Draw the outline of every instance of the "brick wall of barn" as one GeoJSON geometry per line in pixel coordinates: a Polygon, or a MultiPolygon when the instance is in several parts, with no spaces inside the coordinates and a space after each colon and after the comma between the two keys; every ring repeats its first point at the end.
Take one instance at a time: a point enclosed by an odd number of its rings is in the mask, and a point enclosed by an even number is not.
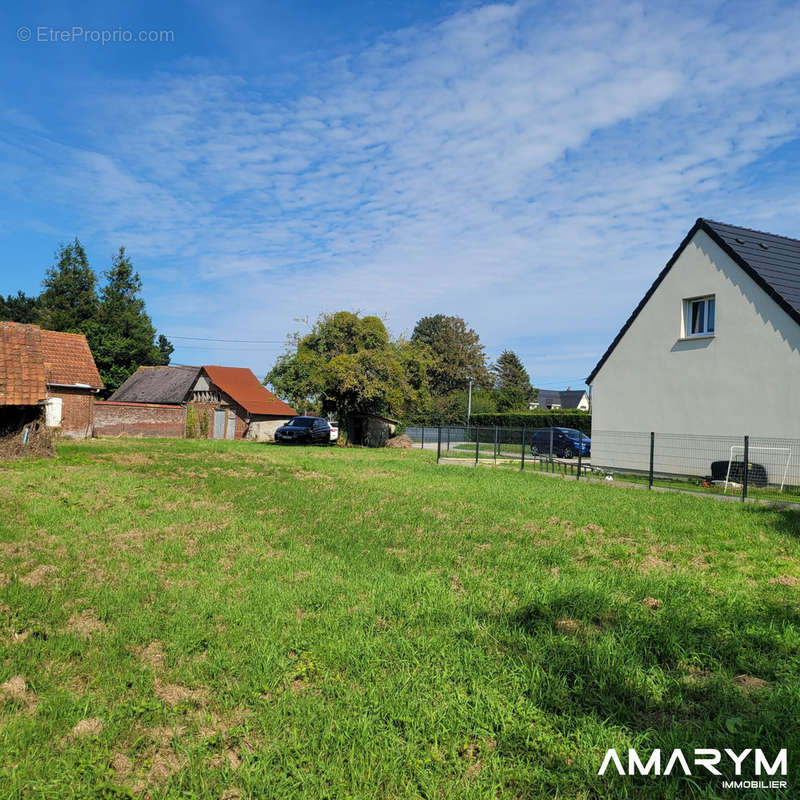
{"type": "Polygon", "coordinates": [[[94,436],[98,437],[123,435],[147,437],[164,437],[183,438],[185,431],[186,408],[179,405],[166,405],[109,401],[96,401],[94,405],[94,436]]]}
{"type": "Polygon", "coordinates": [[[47,398],[57,397],[62,399],[61,434],[67,438],[86,438],[92,435],[95,393],[91,389],[48,386],[47,398]]]}

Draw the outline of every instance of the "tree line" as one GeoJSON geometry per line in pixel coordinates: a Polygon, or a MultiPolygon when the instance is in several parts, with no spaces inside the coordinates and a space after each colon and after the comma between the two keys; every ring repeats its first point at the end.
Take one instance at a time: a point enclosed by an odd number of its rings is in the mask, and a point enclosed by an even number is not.
{"type": "Polygon", "coordinates": [[[341,311],[320,316],[307,334],[291,334],[287,349],[263,381],[300,412],[337,416],[343,420],[353,413],[376,413],[413,423],[444,424],[460,422],[466,418],[470,382],[472,382],[472,412],[505,412],[526,410],[537,394],[519,357],[510,350],[504,351],[494,364],[489,363],[478,335],[461,317],[439,314],[420,318],[410,337],[392,337],[379,317],[341,311]]]}
{"type": "Polygon", "coordinates": [[[104,384],[106,396],[114,391],[140,366],[169,364],[174,347],[163,334],[158,337],[141,296],[142,282],[123,246],[112,259],[110,268],[102,273],[104,280],[102,286],[90,265],[84,248],[76,237],[73,242],[60,246],[55,255],[53,265],[47,269],[39,296],[29,296],[19,290],[16,295],[0,296],[0,320],[36,324],[48,330],[85,334],[104,384]]]}

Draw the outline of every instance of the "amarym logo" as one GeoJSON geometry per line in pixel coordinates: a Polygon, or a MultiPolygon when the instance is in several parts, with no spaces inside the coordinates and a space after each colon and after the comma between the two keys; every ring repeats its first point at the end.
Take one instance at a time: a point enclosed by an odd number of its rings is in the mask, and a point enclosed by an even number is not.
{"type": "MultiPolygon", "coordinates": [[[[753,771],[756,776],[764,774],[772,776],[778,773],[782,776],[787,775],[787,749],[781,749],[771,764],[761,749],[748,748],[739,753],[727,748],[724,751],[700,748],[693,751],[691,762],[696,770],[703,769],[710,774],[717,776],[723,775],[716,767],[721,763],[723,752],[733,764],[735,776],[741,776],[744,762],[752,756],[754,763],[753,771]]],[[[627,769],[623,766],[622,760],[615,749],[609,749],[597,774],[603,776],[611,764],[620,775],[662,775],[667,776],[680,771],[685,775],[693,775],[689,760],[680,749],[673,750],[662,766],[662,752],[659,748],[652,751],[648,760],[643,762],[636,750],[632,749],[628,750],[627,769]]]]}

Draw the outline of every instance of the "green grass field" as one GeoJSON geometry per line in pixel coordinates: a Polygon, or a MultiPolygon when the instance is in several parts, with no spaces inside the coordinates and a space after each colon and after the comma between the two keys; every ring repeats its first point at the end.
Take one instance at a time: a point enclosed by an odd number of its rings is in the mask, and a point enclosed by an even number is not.
{"type": "Polygon", "coordinates": [[[797,797],[800,742],[800,529],[797,512],[558,480],[532,473],[435,465],[435,451],[287,448],[236,442],[98,440],[59,446],[59,459],[0,464],[0,792],[2,798],[418,798],[641,798],[726,796],[717,778],[597,776],[606,749],[735,748],[789,749],[788,791],[730,792],[736,797],[797,797]]]}

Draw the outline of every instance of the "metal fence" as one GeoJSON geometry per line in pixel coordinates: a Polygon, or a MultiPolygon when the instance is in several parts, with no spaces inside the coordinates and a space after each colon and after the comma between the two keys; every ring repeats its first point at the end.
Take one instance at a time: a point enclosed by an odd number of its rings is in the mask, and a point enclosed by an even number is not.
{"type": "Polygon", "coordinates": [[[669,434],[655,432],[593,431],[591,438],[576,432],[568,438],[553,432],[559,429],[508,428],[477,426],[407,428],[406,432],[420,448],[435,449],[438,462],[485,464],[561,474],[579,479],[587,477],[733,496],[800,503],[800,440],[744,435],[740,436],[669,434]]]}

